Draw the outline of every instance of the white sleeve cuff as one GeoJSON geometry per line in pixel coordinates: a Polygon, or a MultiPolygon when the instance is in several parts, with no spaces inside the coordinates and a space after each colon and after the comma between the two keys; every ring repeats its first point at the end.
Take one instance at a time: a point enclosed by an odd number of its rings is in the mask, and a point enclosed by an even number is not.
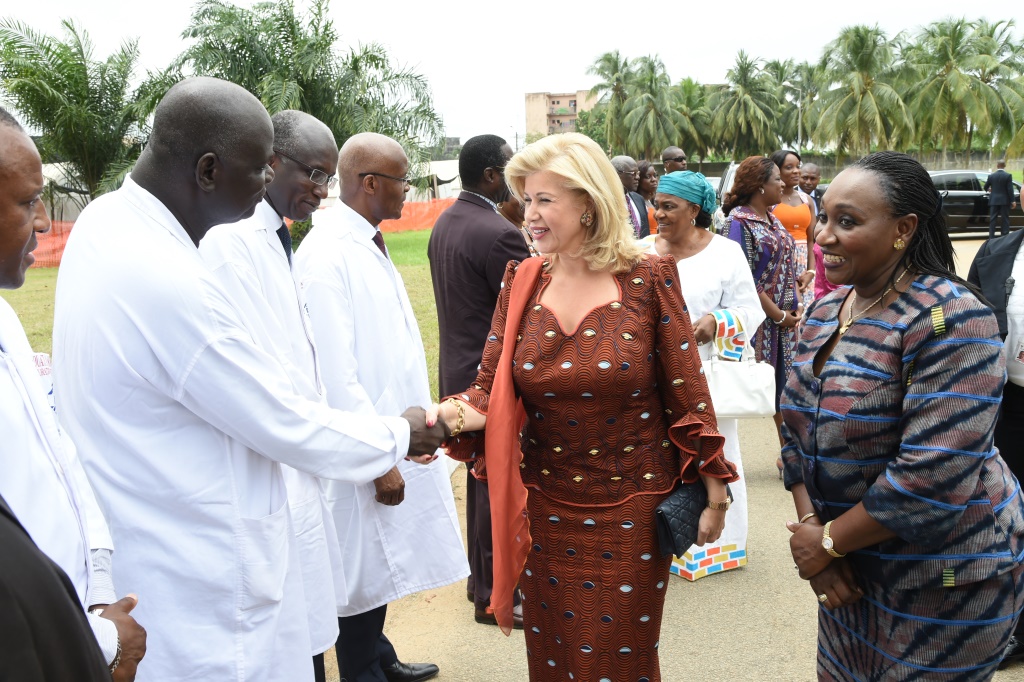
{"type": "Polygon", "coordinates": [[[99,616],[90,612],[87,614],[89,622],[102,653],[105,661],[108,665],[113,662],[117,652],[118,636],[116,626],[113,621],[99,616]]]}
{"type": "Polygon", "coordinates": [[[92,566],[92,574],[88,597],[88,605],[99,604],[110,604],[117,600],[112,578],[112,560],[111,551],[107,549],[93,549],[89,552],[92,566]]]}

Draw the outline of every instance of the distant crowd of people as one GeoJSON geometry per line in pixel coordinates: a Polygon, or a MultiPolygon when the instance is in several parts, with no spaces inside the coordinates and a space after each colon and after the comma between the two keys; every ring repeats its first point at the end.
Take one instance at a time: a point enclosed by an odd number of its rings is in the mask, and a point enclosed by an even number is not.
{"type": "MultiPolygon", "coordinates": [[[[704,370],[708,362],[752,357],[774,373],[779,475],[793,498],[797,520],[788,523],[793,563],[818,603],[818,679],[989,679],[997,668],[1024,658],[1024,638],[1015,634],[1024,604],[1024,509],[1018,476],[1024,475],[1024,286],[1024,229],[985,243],[966,280],[957,276],[939,194],[925,169],[908,155],[882,151],[857,160],[819,193],[820,170],[789,149],[743,159],[722,197],[677,146],[664,150],[661,165],[615,156],[581,134],[551,135],[514,152],[503,138],[485,134],[466,141],[458,160],[462,192],[435,224],[427,246],[440,332],[439,402],[432,401],[420,328],[379,224],[400,217],[411,180],[409,160],[398,141],[375,133],[357,134],[338,147],[327,125],[297,110],[269,114],[250,93],[223,80],[196,77],[173,86],[156,110],[150,140],[123,187],[88,205],[72,230],[57,279],[52,359],[32,351],[15,311],[0,302],[0,416],[6,436],[0,491],[0,678],[24,680],[326,680],[324,653],[333,647],[346,682],[418,682],[440,674],[434,663],[404,663],[383,629],[389,602],[465,579],[476,622],[524,630],[530,680],[661,680],[658,645],[673,555],[659,541],[656,510],[681,485],[702,486],[707,502],[692,514],[700,550],[746,552],[748,510],[737,418],[718,418],[704,370]],[[446,457],[466,463],[467,548],[463,546],[446,457]],[[313,218],[313,229],[293,251],[288,222],[313,218]],[[336,185],[339,203],[316,210],[336,185]]],[[[0,108],[0,288],[21,287],[39,234],[47,230],[40,154],[14,118],[0,108]]]]}

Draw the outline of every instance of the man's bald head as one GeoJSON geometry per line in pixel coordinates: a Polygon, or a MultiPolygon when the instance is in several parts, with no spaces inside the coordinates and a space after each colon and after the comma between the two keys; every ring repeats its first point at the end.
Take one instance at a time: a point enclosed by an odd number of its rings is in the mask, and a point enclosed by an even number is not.
{"type": "Polygon", "coordinates": [[[258,99],[242,87],[230,82],[214,78],[198,77],[181,81],[170,88],[155,110],[153,127],[148,146],[163,160],[178,163],[185,162],[191,167],[204,153],[213,152],[221,156],[232,155],[243,142],[254,134],[264,132],[273,137],[273,125],[269,115],[258,99]]]}
{"type": "Polygon", "coordinates": [[[133,180],[158,197],[185,228],[195,244],[214,225],[234,222],[252,215],[274,174],[269,165],[273,150],[273,127],[270,117],[259,100],[240,86],[219,79],[202,77],[183,80],[170,88],[156,109],[150,139],[132,174],[133,180]]]}
{"type": "Polygon", "coordinates": [[[35,261],[31,253],[37,246],[36,234],[49,230],[50,222],[40,196],[44,186],[41,160],[33,142],[13,117],[0,106],[0,289],[15,289],[23,285],[26,269],[35,261]]]}
{"type": "Polygon", "coordinates": [[[340,151],[338,166],[338,174],[341,186],[341,200],[375,226],[383,220],[400,218],[408,185],[406,179],[409,169],[409,161],[401,145],[392,138],[380,134],[367,132],[352,136],[343,145],[340,151]]]}

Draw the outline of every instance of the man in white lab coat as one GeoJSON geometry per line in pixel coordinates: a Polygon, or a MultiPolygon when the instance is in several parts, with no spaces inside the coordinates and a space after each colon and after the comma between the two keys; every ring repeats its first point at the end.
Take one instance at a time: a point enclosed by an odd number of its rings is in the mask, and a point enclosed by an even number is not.
{"type": "MultiPolygon", "coordinates": [[[[408,185],[409,162],[400,145],[389,137],[366,132],[348,139],[341,149],[338,168],[341,201],[334,207],[314,214],[314,226],[297,251],[294,269],[309,308],[330,406],[370,415],[398,415],[403,404],[428,405],[431,399],[422,340],[402,279],[389,257],[378,225],[382,220],[400,218],[408,185]]],[[[388,476],[404,483],[404,500],[396,506],[385,504],[374,485],[330,482],[327,493],[342,543],[348,604],[339,604],[340,634],[336,648],[343,678],[351,682],[413,682],[431,678],[439,672],[434,664],[402,664],[383,631],[387,604],[409,594],[462,580],[468,573],[446,462],[440,460],[421,468],[402,462],[388,476]]]]}
{"type": "MultiPolygon", "coordinates": [[[[0,299],[0,430],[4,441],[0,451],[0,493],[38,547],[67,574],[83,607],[93,607],[87,619],[101,651],[116,680],[130,680],[145,651],[145,631],[129,614],[136,602],[129,596],[117,603],[110,574],[112,544],[107,527],[72,444],[60,428],[49,399],[50,368],[48,355],[33,353],[17,314],[4,299],[0,299]]],[[[42,164],[34,143],[5,109],[0,108],[0,289],[17,289],[24,283],[25,272],[34,260],[31,252],[37,247],[36,233],[47,232],[51,224],[40,196],[43,188],[42,164]]]]}
{"type": "MultiPolygon", "coordinates": [[[[274,155],[269,162],[276,175],[252,217],[211,229],[200,242],[200,254],[237,308],[258,346],[284,363],[297,393],[326,404],[307,312],[291,272],[292,251],[289,230],[283,218],[299,221],[308,219],[335,184],[338,149],[331,129],[315,118],[300,111],[286,110],[273,115],[274,155]]],[[[316,682],[325,682],[324,652],[333,647],[338,635],[336,595],[346,595],[338,536],[318,478],[284,465],[284,473],[293,525],[298,541],[316,682]]]]}
{"type": "Polygon", "coordinates": [[[312,474],[356,482],[372,481],[409,455],[432,451],[440,436],[419,423],[424,413],[412,409],[402,418],[374,418],[335,411],[296,392],[290,366],[258,347],[241,314],[203,262],[196,245],[212,226],[252,216],[272,178],[273,126],[259,100],[236,85],[212,78],[193,78],[174,85],[156,109],[150,141],[123,187],[92,202],[82,213],[67,244],[58,278],[54,329],[55,387],[58,411],[75,442],[106,515],[119,558],[116,580],[137,589],[141,599],[135,615],[149,629],[148,655],[139,668],[139,680],[166,682],[193,680],[284,682],[312,680],[311,644],[301,574],[281,463],[312,474]]]}

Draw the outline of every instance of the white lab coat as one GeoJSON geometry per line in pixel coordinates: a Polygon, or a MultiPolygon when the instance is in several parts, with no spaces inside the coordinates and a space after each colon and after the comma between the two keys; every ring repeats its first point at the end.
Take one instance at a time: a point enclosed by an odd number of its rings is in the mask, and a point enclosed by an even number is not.
{"type": "MultiPolygon", "coordinates": [[[[214,227],[200,242],[200,254],[237,309],[258,346],[280,360],[287,370],[295,391],[309,399],[325,403],[307,311],[300,300],[287,257],[276,232],[283,220],[266,200],[258,205],[252,217],[233,224],[214,227]]],[[[337,532],[318,478],[283,464],[283,470],[291,516],[298,543],[313,655],[322,653],[334,646],[339,633],[336,609],[337,596],[346,594],[337,532]]]]}
{"type": "MultiPolygon", "coordinates": [[[[101,581],[94,571],[93,553],[111,554],[113,544],[106,524],[72,442],[61,429],[52,408],[48,361],[45,355],[33,353],[18,317],[6,301],[0,299],[0,388],[0,432],[3,436],[3,445],[0,449],[0,493],[40,549],[64,570],[73,583],[83,608],[95,604],[112,602],[115,598],[108,574],[101,581]]],[[[108,661],[116,654],[117,632],[112,622],[89,614],[89,621],[108,661]]]]}
{"type": "Polygon", "coordinates": [[[167,682],[190,680],[290,682],[312,679],[311,649],[300,570],[280,462],[313,474],[358,482],[370,481],[391,469],[408,451],[409,426],[402,418],[373,419],[334,411],[295,392],[288,370],[278,358],[261,350],[181,225],[156,197],[128,178],[120,190],[96,199],[83,211],[69,239],[58,276],[53,345],[57,409],[75,442],[119,549],[116,583],[132,587],[141,598],[133,614],[148,631],[148,647],[137,680],[167,682]]]}
{"type": "MultiPolygon", "coordinates": [[[[424,351],[418,328],[400,273],[372,242],[376,229],[341,201],[332,208],[314,213],[314,226],[300,246],[294,260],[294,272],[308,305],[329,403],[334,407],[370,415],[398,415],[410,405],[428,406],[431,401],[424,351]]],[[[442,457],[427,466],[401,461],[398,467],[406,483],[404,501],[396,507],[376,503],[373,483],[355,484],[331,481],[327,486],[329,501],[342,542],[345,577],[349,589],[347,605],[339,602],[339,616],[357,615],[416,592],[456,582],[469,574],[446,463],[442,457]]]]}

